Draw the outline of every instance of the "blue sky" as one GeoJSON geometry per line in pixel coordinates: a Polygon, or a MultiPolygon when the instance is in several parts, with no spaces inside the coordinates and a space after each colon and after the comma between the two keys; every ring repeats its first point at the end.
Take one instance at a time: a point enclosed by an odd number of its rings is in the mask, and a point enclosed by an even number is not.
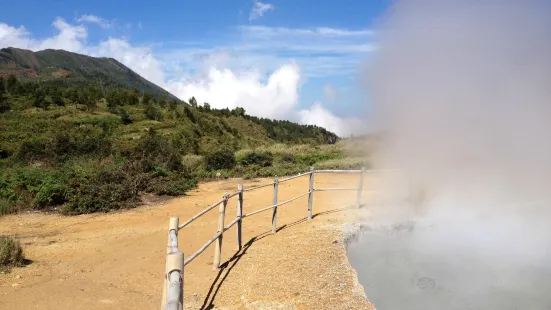
{"type": "Polygon", "coordinates": [[[353,128],[348,125],[360,120],[351,119],[364,112],[367,99],[358,79],[360,66],[376,52],[377,46],[373,32],[374,23],[388,5],[388,1],[379,0],[317,1],[296,0],[178,1],[85,1],[52,0],[48,1],[12,1],[2,4],[0,15],[0,47],[14,46],[36,50],[47,48],[58,48],[95,56],[113,57],[183,99],[192,94],[216,107],[244,106],[250,113],[268,117],[289,119],[305,123],[315,123],[347,135],[353,128]]]}

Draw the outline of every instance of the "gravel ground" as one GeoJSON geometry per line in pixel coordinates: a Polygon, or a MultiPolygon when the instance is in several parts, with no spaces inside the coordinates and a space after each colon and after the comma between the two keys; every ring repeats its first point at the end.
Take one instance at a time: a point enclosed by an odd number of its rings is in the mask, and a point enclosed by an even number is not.
{"type": "MultiPolygon", "coordinates": [[[[179,215],[182,222],[221,197],[224,191],[233,192],[239,182],[245,182],[246,187],[264,183],[270,180],[245,181],[233,179],[202,184],[187,196],[123,212],[68,217],[42,214],[21,214],[0,218],[0,233],[16,235],[20,238],[31,264],[24,268],[18,268],[7,274],[0,274],[0,309],[159,309],[166,247],[166,229],[169,217],[179,215]]],[[[317,192],[314,198],[314,220],[306,221],[308,198],[304,197],[278,209],[278,233],[271,234],[271,211],[245,219],[243,229],[245,247],[236,254],[235,228],[225,232],[222,255],[223,267],[218,271],[212,271],[213,245],[185,268],[185,309],[373,309],[346,257],[346,239],[357,230],[357,226],[351,224],[356,212],[353,206],[355,194],[317,192]]],[[[216,232],[217,214],[214,210],[180,232],[179,239],[181,248],[187,256],[197,249],[216,232]]],[[[272,190],[268,189],[245,193],[244,213],[272,204],[272,190]]],[[[320,175],[316,177],[316,187],[354,187],[358,176],[338,176],[320,175]]],[[[280,202],[305,192],[309,185],[306,177],[280,185],[280,202]]],[[[232,221],[236,203],[233,199],[228,205],[226,224],[232,221]]]]}

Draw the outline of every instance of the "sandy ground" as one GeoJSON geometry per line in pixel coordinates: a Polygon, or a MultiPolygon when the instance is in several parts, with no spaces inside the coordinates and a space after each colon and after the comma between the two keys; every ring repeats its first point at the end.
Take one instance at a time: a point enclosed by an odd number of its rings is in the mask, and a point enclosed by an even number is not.
{"type": "MultiPolygon", "coordinates": [[[[266,179],[247,181],[233,179],[202,184],[187,196],[122,212],[71,217],[41,214],[22,214],[0,218],[0,234],[16,235],[22,241],[27,258],[33,261],[27,267],[14,269],[10,274],[0,274],[0,309],[160,309],[169,216],[179,216],[182,222],[222,197],[223,193],[235,191],[238,183],[244,182],[246,187],[270,182],[266,179]]],[[[271,210],[243,220],[244,248],[237,254],[235,227],[225,232],[222,252],[223,267],[218,271],[212,271],[214,244],[185,268],[185,309],[372,309],[346,257],[346,240],[351,222],[351,215],[357,212],[354,206],[355,192],[316,192],[314,198],[314,219],[307,222],[307,196],[278,209],[278,233],[271,234],[271,210]]],[[[179,235],[180,248],[186,256],[194,252],[216,233],[217,208],[182,230],[179,235]]],[[[268,188],[244,194],[244,213],[270,205],[272,200],[272,188],[268,188]]],[[[316,175],[316,187],[356,187],[358,176],[316,175]]],[[[280,184],[279,201],[284,201],[308,190],[308,177],[280,184]]],[[[236,212],[236,199],[232,198],[228,205],[226,225],[232,221],[236,212]]]]}

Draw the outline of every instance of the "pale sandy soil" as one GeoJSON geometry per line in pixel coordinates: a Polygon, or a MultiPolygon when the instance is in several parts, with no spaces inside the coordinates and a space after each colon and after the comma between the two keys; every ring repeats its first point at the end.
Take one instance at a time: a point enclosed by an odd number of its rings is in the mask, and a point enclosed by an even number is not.
{"type": "MultiPolygon", "coordinates": [[[[40,214],[24,214],[0,218],[0,234],[11,234],[20,238],[27,257],[33,262],[26,267],[14,269],[10,274],[0,274],[0,309],[160,309],[168,222],[169,216],[179,216],[182,222],[212,203],[220,199],[225,191],[234,192],[241,180],[233,179],[202,184],[187,196],[123,212],[70,217],[40,214]]],[[[212,271],[214,244],[185,268],[185,309],[372,309],[347,259],[344,227],[350,227],[352,215],[357,212],[354,207],[355,193],[316,192],[314,199],[314,219],[306,222],[307,196],[278,209],[278,233],[271,234],[271,211],[244,219],[244,249],[236,254],[235,227],[224,233],[222,260],[224,264],[220,271],[212,271]]],[[[217,209],[180,231],[180,249],[188,256],[216,233],[217,209]]],[[[244,213],[270,205],[272,200],[272,188],[268,188],[244,194],[244,213]]],[[[356,187],[358,176],[344,176],[316,175],[316,187],[356,187]]],[[[280,202],[307,191],[309,181],[306,177],[279,185],[280,202]]],[[[228,206],[226,224],[232,221],[236,212],[236,201],[233,197],[228,206]]],[[[265,180],[245,181],[245,187],[270,181],[265,180]]]]}

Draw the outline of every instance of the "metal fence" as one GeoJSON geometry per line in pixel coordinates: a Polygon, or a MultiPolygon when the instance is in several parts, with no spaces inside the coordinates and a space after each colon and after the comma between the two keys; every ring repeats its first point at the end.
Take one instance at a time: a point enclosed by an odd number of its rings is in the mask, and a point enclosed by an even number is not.
{"type": "Polygon", "coordinates": [[[213,269],[219,269],[221,261],[221,251],[224,232],[237,224],[237,243],[238,251],[242,249],[242,233],[243,219],[272,209],[272,230],[275,234],[277,227],[277,208],[302,197],[308,195],[308,221],[313,218],[313,195],[315,191],[357,191],[357,206],[361,206],[361,201],[365,174],[374,171],[360,170],[316,170],[312,167],[310,171],[282,179],[275,178],[273,182],[255,187],[245,188],[242,184],[238,184],[238,191],[231,194],[226,193],[221,199],[181,224],[178,217],[171,217],[169,222],[167,252],[164,285],[161,309],[172,310],[183,310],[184,272],[184,267],[202,253],[210,245],[215,242],[213,269]],[[218,228],[217,233],[195,252],[185,259],[183,253],[178,250],[178,231],[188,225],[218,206],[218,228]],[[323,173],[334,173],[359,174],[358,188],[314,188],[314,175],[323,173]],[[273,204],[264,208],[243,214],[243,201],[244,193],[264,188],[273,186],[273,204]],[[309,175],[309,188],[307,192],[285,201],[278,203],[278,184],[309,175]],[[236,218],[225,227],[226,207],[229,199],[236,196],[238,200],[236,218]]]}

